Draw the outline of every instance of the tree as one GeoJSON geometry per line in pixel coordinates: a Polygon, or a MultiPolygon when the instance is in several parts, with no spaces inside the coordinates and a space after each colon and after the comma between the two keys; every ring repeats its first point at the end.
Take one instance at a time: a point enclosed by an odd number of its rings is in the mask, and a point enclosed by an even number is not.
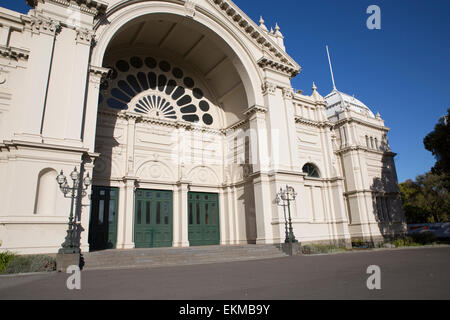
{"type": "Polygon", "coordinates": [[[424,144],[426,149],[431,152],[436,159],[436,164],[432,169],[432,173],[444,176],[444,181],[447,189],[450,190],[450,109],[447,110],[447,115],[441,118],[438,123],[435,127],[434,131],[427,135],[424,140],[424,144]]]}
{"type": "Polygon", "coordinates": [[[430,172],[424,175],[417,176],[416,181],[409,180],[399,185],[402,197],[403,207],[408,224],[419,223],[432,223],[445,222],[449,221],[450,215],[450,193],[446,187],[443,175],[438,175],[430,172]]]}

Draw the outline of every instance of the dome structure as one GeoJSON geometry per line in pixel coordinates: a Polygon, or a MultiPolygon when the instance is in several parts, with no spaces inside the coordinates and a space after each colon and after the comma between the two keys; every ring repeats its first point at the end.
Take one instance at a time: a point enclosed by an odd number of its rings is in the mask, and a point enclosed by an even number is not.
{"type": "Polygon", "coordinates": [[[355,112],[360,114],[368,116],[375,119],[375,116],[371,110],[362,102],[354,97],[344,93],[340,91],[335,88],[332,92],[325,97],[325,100],[327,104],[326,111],[327,117],[330,117],[342,111],[347,109],[355,112]]]}

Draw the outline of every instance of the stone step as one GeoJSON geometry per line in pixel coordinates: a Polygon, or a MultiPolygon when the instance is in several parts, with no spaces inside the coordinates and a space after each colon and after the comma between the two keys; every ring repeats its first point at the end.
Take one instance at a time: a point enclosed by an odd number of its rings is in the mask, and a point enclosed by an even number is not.
{"type": "Polygon", "coordinates": [[[219,263],[233,261],[240,261],[260,259],[266,259],[286,257],[285,253],[275,246],[269,245],[242,245],[240,246],[213,246],[207,247],[173,248],[140,249],[128,250],[110,250],[83,254],[84,262],[84,270],[105,269],[132,268],[147,268],[167,266],[192,265],[199,264],[219,263]]]}

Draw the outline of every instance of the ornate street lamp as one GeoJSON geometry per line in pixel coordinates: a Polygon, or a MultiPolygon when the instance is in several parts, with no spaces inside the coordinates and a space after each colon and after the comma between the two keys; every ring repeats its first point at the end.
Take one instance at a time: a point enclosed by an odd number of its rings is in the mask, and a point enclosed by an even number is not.
{"type": "Polygon", "coordinates": [[[285,225],[285,243],[289,243],[288,223],[288,221],[286,215],[286,209],[287,203],[283,200],[282,199],[282,188],[280,188],[280,192],[278,194],[277,192],[276,202],[278,206],[283,206],[285,225]]]}
{"type": "Polygon", "coordinates": [[[280,191],[277,195],[277,200],[276,200],[278,205],[283,206],[284,210],[285,218],[286,239],[286,243],[296,243],[298,242],[295,238],[294,232],[293,231],[291,214],[290,209],[290,202],[295,200],[297,195],[293,187],[286,186],[286,189],[284,190],[280,187],[280,191]],[[289,222],[286,221],[286,214],[285,209],[287,205],[288,211],[288,220],[289,222]],[[289,232],[288,234],[287,228],[287,224],[289,224],[289,232]],[[282,200],[282,205],[281,203],[282,200]]]}
{"type": "Polygon", "coordinates": [[[59,185],[61,190],[66,198],[71,198],[71,206],[68,226],[67,235],[61,249],[59,250],[59,254],[80,254],[80,247],[79,242],[75,240],[76,223],[74,220],[74,209],[75,199],[81,198],[87,195],[86,191],[91,184],[91,179],[88,172],[86,177],[82,177],[75,166],[74,171],[69,175],[72,180],[72,188],[68,183],[66,177],[62,170],[56,179],[59,185]]]}

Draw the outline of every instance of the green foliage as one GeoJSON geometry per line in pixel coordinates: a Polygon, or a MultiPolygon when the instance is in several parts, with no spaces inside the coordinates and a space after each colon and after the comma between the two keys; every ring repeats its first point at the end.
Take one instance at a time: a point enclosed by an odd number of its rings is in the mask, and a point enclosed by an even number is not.
{"type": "Polygon", "coordinates": [[[322,254],[329,253],[346,251],[346,249],[344,248],[338,247],[334,245],[329,245],[309,244],[311,245],[306,245],[302,246],[302,253],[305,254],[322,254]]]}
{"type": "Polygon", "coordinates": [[[430,173],[416,177],[416,181],[409,180],[399,185],[403,203],[403,207],[407,220],[408,224],[423,223],[431,223],[448,222],[450,218],[450,193],[446,186],[446,178],[442,175],[430,173]]]}
{"type": "Polygon", "coordinates": [[[56,260],[51,257],[43,255],[29,255],[27,256],[18,256],[11,260],[6,267],[6,273],[12,274],[17,273],[45,272],[50,272],[56,270],[56,260]]]}
{"type": "Polygon", "coordinates": [[[12,253],[8,251],[4,252],[0,252],[0,273],[3,273],[5,270],[9,262],[13,260],[16,256],[12,253]]]}
{"type": "Polygon", "coordinates": [[[450,108],[447,111],[447,115],[441,118],[438,123],[435,127],[434,131],[427,135],[424,141],[425,148],[432,153],[435,157],[437,162],[431,171],[435,174],[442,175],[446,177],[445,181],[446,183],[447,190],[450,190],[450,185],[449,181],[450,173],[450,108]]]}
{"type": "Polygon", "coordinates": [[[393,241],[392,244],[393,245],[397,248],[400,247],[409,247],[414,246],[418,246],[422,245],[418,243],[411,237],[406,237],[404,238],[400,238],[393,241]]]}

